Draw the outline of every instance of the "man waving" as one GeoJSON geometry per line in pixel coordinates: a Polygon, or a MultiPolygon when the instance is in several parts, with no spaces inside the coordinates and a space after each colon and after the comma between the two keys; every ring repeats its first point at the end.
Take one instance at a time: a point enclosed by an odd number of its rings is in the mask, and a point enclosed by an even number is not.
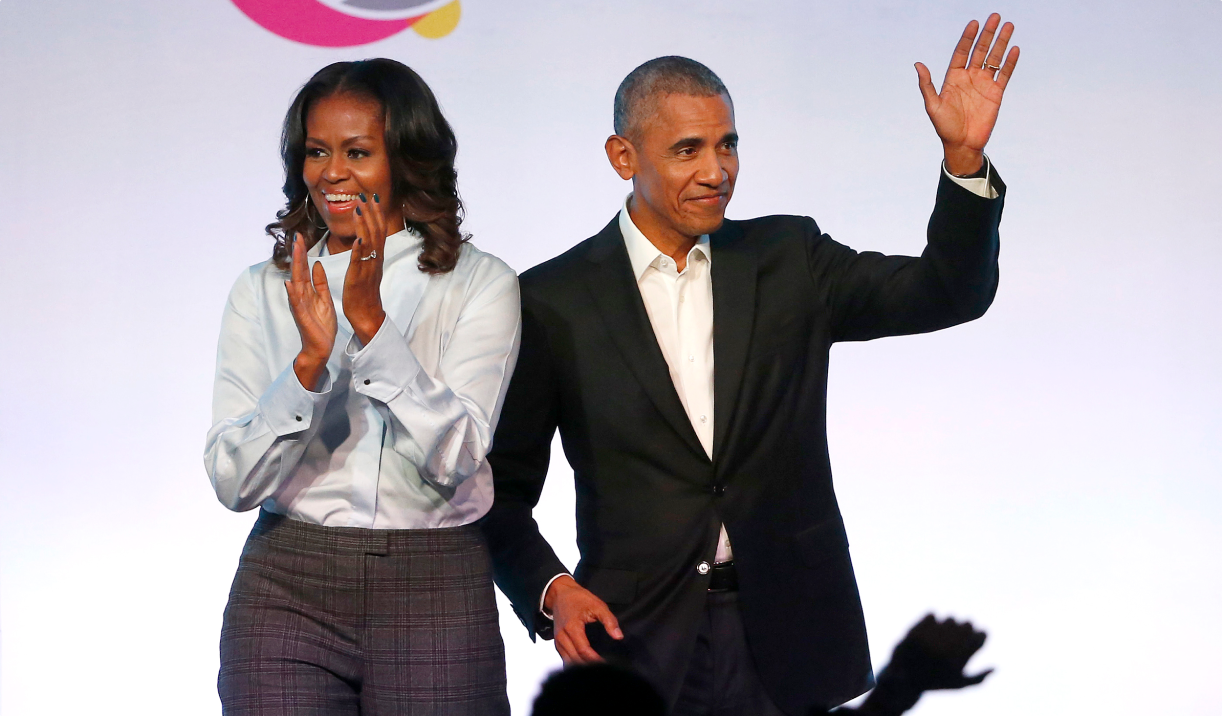
{"type": "Polygon", "coordinates": [[[939,92],[924,65],[916,64],[921,93],[945,154],[925,250],[919,258],[859,253],[829,238],[810,218],[783,215],[736,221],[723,218],[738,175],[738,138],[731,95],[712,70],[690,59],[663,56],[630,72],[615,94],[614,133],[605,144],[610,164],[633,188],[618,214],[599,234],[521,276],[523,327],[521,351],[489,458],[494,470],[495,504],[485,523],[499,585],[532,635],[553,636],[566,663],[612,658],[627,661],[657,684],[676,714],[796,714],[845,702],[870,688],[872,677],[864,620],[831,476],[825,429],[826,384],[831,344],[938,330],[980,317],[994,299],[1004,185],[983,153],[1019,51],[1005,51],[1014,27],[993,14],[981,30],[974,20],[963,32],[939,92]],[[576,481],[579,564],[571,576],[540,534],[532,515],[545,479],[553,434],[558,428],[576,481]]]}

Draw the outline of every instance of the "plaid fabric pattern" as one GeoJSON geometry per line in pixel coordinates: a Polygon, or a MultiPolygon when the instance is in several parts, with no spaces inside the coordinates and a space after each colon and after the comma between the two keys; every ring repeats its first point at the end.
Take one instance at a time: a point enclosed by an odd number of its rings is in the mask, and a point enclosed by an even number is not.
{"type": "Polygon", "coordinates": [[[224,713],[233,716],[361,714],[365,716],[464,716],[509,715],[504,659],[489,556],[478,526],[420,530],[380,530],[317,526],[262,512],[246,543],[225,611],[221,635],[218,687],[224,713]]]}

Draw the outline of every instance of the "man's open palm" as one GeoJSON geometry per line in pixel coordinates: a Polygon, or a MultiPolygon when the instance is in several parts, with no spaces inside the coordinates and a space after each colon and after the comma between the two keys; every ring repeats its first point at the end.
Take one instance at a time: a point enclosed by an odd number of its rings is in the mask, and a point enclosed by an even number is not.
{"type": "MultiPolygon", "coordinates": [[[[949,169],[954,173],[964,173],[951,166],[952,161],[960,158],[969,164],[978,161],[995,125],[1004,92],[1019,57],[1019,48],[1014,46],[1001,64],[1015,26],[1007,22],[998,30],[1000,15],[993,13],[987,20],[977,40],[978,23],[974,20],[967,25],[954,51],[940,91],[935,90],[928,68],[922,63],[915,63],[926,110],[946,150],[949,169]]],[[[975,171],[970,166],[965,172],[975,171]]]]}

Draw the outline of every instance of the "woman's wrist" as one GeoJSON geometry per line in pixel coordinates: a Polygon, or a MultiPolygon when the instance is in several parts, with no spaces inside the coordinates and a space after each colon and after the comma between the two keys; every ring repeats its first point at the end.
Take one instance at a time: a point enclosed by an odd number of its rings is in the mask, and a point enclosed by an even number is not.
{"type": "Polygon", "coordinates": [[[368,345],[370,341],[374,338],[380,329],[385,319],[385,312],[379,310],[376,316],[369,319],[349,317],[354,333],[362,345],[368,345]]]}
{"type": "Polygon", "coordinates": [[[302,350],[294,361],[294,371],[301,385],[311,392],[317,392],[326,368],[327,359],[314,356],[302,350]]]}

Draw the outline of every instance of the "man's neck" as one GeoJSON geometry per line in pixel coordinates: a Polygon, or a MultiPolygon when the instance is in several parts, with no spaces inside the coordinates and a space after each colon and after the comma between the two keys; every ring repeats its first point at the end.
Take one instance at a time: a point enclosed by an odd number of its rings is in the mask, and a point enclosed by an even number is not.
{"type": "Polygon", "coordinates": [[[660,251],[675,261],[677,271],[681,272],[685,270],[687,257],[692,248],[696,245],[699,237],[689,237],[658,221],[658,217],[637,200],[635,194],[628,201],[628,214],[633,223],[646,239],[660,251]]]}

